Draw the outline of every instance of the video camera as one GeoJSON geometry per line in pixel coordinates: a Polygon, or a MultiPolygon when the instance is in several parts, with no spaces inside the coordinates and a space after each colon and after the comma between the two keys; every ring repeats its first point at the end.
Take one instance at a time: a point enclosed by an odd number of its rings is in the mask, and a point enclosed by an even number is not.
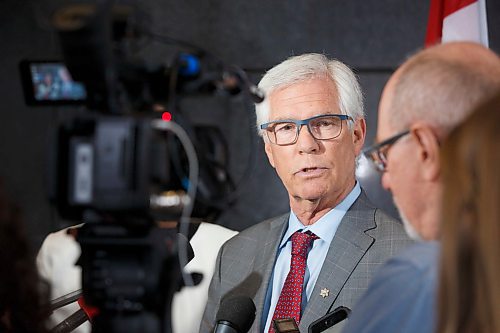
{"type": "Polygon", "coordinates": [[[230,94],[246,93],[257,103],[265,97],[248,79],[244,71],[234,66],[227,66],[209,53],[191,45],[188,52],[178,52],[171,65],[147,66],[133,55],[132,44],[142,35],[134,22],[133,7],[112,5],[111,1],[102,1],[95,4],[75,4],[60,9],[53,15],[53,23],[60,37],[64,61],[24,61],[20,64],[26,101],[30,105],[84,105],[90,112],[59,125],[55,134],[49,164],[49,196],[62,218],[85,223],[77,238],[82,248],[80,263],[83,269],[83,294],[87,303],[100,310],[93,323],[94,332],[134,331],[133,327],[142,332],[170,332],[170,305],[174,292],[181,287],[181,274],[188,282],[191,278],[181,272],[188,260],[188,225],[191,217],[212,221],[233,202],[235,186],[227,169],[228,146],[218,128],[192,125],[178,108],[179,97],[195,94],[230,94]],[[180,222],[181,229],[158,228],[158,221],[180,222]],[[178,231],[185,236],[180,240],[185,246],[179,246],[178,231]]]}

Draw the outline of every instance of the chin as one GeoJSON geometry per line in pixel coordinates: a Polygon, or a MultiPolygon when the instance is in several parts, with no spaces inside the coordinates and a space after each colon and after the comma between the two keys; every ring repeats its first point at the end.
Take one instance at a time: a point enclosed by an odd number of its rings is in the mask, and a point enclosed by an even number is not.
{"type": "Polygon", "coordinates": [[[296,197],[301,199],[311,201],[315,201],[325,197],[326,193],[326,191],[322,191],[317,188],[316,188],[305,191],[301,191],[296,197]]]}
{"type": "Polygon", "coordinates": [[[423,241],[422,237],[419,232],[413,225],[410,221],[412,220],[405,214],[408,212],[401,208],[401,206],[400,206],[395,198],[393,198],[394,203],[399,213],[401,220],[401,221],[408,236],[413,240],[418,241],[423,241]]]}

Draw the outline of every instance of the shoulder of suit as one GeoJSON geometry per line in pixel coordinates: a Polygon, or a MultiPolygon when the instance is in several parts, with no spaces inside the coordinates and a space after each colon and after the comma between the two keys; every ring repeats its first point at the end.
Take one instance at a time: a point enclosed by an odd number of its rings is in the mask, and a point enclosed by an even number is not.
{"type": "Polygon", "coordinates": [[[374,228],[367,231],[368,234],[374,237],[379,240],[383,240],[385,238],[392,241],[398,240],[410,243],[411,241],[408,236],[403,226],[402,222],[398,219],[390,215],[383,210],[377,207],[370,201],[363,191],[359,198],[362,209],[367,209],[372,211],[369,215],[373,214],[374,224],[374,228]]]}
{"type": "Polygon", "coordinates": [[[375,213],[374,217],[376,222],[382,222],[388,224],[395,224],[401,226],[402,226],[402,222],[398,219],[390,215],[383,210],[379,208],[374,208],[375,213]]]}
{"type": "Polygon", "coordinates": [[[380,208],[374,205],[367,196],[363,189],[360,195],[353,206],[361,207],[361,209],[365,210],[367,209],[372,211],[374,219],[376,223],[376,227],[380,227],[380,224],[391,225],[395,225],[401,228],[402,224],[401,221],[394,217],[393,217],[380,208]]]}
{"type": "Polygon", "coordinates": [[[376,227],[373,231],[381,235],[386,235],[392,238],[396,237],[405,239],[409,239],[407,234],[401,221],[391,216],[382,210],[377,207],[374,211],[374,216],[376,227]]]}

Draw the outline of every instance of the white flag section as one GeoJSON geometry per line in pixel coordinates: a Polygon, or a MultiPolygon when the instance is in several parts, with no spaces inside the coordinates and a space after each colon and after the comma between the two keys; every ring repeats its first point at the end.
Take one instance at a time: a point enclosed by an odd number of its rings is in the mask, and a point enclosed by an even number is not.
{"type": "Polygon", "coordinates": [[[486,0],[430,0],[430,6],[429,15],[425,45],[429,46],[443,42],[456,41],[473,41],[482,44],[488,48],[488,35],[486,5],[486,0]]]}
{"type": "Polygon", "coordinates": [[[485,0],[479,0],[452,13],[444,18],[442,29],[442,43],[453,41],[461,41],[459,40],[474,41],[480,43],[487,47],[488,47],[488,36],[485,0]]]}

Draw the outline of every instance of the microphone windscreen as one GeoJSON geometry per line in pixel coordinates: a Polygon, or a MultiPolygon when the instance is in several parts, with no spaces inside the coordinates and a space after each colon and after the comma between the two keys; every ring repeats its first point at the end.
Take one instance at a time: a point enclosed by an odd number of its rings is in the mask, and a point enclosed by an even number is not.
{"type": "Polygon", "coordinates": [[[254,321],[256,313],[256,309],[255,305],[253,301],[250,297],[246,296],[234,296],[236,297],[224,298],[222,301],[216,316],[216,322],[222,321],[226,321],[234,325],[237,330],[242,333],[248,332],[252,325],[254,321]]]}

